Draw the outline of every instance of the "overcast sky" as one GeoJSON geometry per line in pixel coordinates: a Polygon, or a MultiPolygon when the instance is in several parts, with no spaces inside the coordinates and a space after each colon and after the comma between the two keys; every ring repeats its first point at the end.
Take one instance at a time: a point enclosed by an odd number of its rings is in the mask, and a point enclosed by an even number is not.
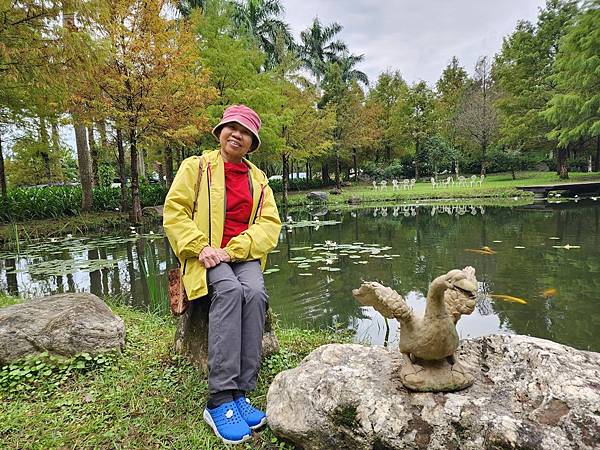
{"type": "Polygon", "coordinates": [[[318,16],[322,24],[338,23],[344,27],[339,35],[353,54],[365,54],[365,60],[357,67],[367,74],[371,83],[375,83],[379,74],[388,69],[399,70],[408,82],[424,80],[433,86],[452,57],[457,56],[462,66],[471,74],[478,57],[484,55],[492,56],[500,50],[503,37],[511,33],[520,19],[535,22],[539,9],[546,3],[542,0],[281,0],[285,8],[285,21],[290,24],[294,35],[299,40],[299,33],[309,27],[314,17],[318,16]]]}

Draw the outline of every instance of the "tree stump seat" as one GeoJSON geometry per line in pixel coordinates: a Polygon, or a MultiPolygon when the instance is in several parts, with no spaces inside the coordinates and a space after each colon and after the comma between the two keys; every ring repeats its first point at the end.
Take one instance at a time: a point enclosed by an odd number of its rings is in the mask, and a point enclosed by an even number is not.
{"type": "MultiPolygon", "coordinates": [[[[175,340],[175,351],[184,356],[196,367],[203,372],[208,372],[208,315],[210,307],[210,299],[199,299],[191,302],[186,312],[180,316],[176,331],[175,340]]],[[[272,316],[271,311],[269,308],[266,315],[262,346],[262,358],[266,358],[278,352],[279,352],[279,343],[272,327],[272,316]]]]}

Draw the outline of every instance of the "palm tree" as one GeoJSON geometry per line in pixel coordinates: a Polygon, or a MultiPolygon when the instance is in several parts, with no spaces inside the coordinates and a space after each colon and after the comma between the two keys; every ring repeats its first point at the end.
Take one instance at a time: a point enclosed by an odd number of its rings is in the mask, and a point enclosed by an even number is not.
{"type": "Polygon", "coordinates": [[[341,71],[341,76],[344,83],[349,84],[353,81],[357,81],[364,84],[367,87],[369,83],[368,77],[365,73],[359,70],[354,69],[354,66],[364,60],[364,55],[359,55],[347,54],[347,52],[344,52],[338,61],[341,71]]]}
{"type": "Polygon", "coordinates": [[[241,28],[245,29],[257,40],[260,47],[268,57],[265,63],[265,69],[270,69],[277,65],[280,61],[279,43],[283,42],[288,49],[293,47],[294,43],[288,24],[279,18],[284,15],[284,7],[279,0],[241,0],[243,1],[233,3],[234,9],[233,19],[235,24],[241,28]]]}
{"type": "Polygon", "coordinates": [[[348,50],[346,44],[340,40],[333,40],[336,35],[341,31],[343,27],[335,22],[324,27],[316,16],[311,26],[300,33],[301,40],[300,55],[305,66],[315,77],[319,88],[326,71],[327,63],[332,62],[337,62],[340,58],[339,54],[348,50]]]}

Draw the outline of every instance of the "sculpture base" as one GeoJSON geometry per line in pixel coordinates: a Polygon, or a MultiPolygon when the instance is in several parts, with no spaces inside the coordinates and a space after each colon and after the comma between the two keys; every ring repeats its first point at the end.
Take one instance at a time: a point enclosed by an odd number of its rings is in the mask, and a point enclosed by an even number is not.
{"type": "Polygon", "coordinates": [[[420,392],[450,392],[462,390],[472,385],[474,381],[474,377],[467,370],[462,364],[455,360],[455,364],[450,364],[446,359],[430,361],[415,359],[413,362],[408,355],[404,355],[404,363],[400,371],[400,378],[401,382],[407,389],[420,392]]]}

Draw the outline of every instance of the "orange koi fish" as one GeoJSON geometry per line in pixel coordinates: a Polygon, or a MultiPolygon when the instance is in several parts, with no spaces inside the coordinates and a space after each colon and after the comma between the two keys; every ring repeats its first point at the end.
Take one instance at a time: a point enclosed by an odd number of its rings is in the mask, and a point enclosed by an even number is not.
{"type": "Polygon", "coordinates": [[[489,298],[490,297],[494,299],[499,299],[505,301],[517,303],[522,304],[527,304],[527,301],[524,300],[520,298],[508,295],[500,294],[489,294],[489,298]]]}
{"type": "Polygon", "coordinates": [[[546,289],[541,292],[541,296],[545,298],[553,297],[557,295],[558,293],[557,289],[553,288],[548,288],[550,289],[546,289]]]}
{"type": "Polygon", "coordinates": [[[492,255],[496,253],[495,251],[494,251],[490,248],[486,246],[479,249],[465,249],[465,251],[479,254],[484,255],[492,255]]]}

